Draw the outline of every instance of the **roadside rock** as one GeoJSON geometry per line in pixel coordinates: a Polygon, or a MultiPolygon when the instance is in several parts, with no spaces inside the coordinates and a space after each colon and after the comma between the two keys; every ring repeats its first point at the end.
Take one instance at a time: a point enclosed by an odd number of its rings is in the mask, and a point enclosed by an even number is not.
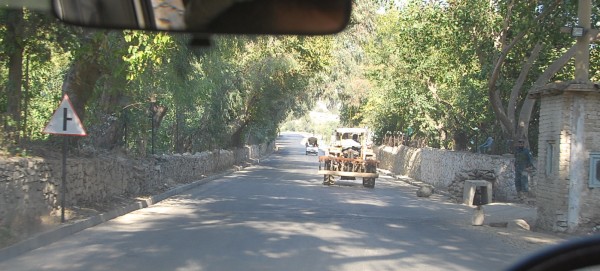
{"type": "Polygon", "coordinates": [[[514,229],[530,231],[531,229],[530,225],[524,220],[522,219],[518,219],[508,222],[507,227],[509,229],[514,229]]]}
{"type": "Polygon", "coordinates": [[[416,193],[418,197],[430,197],[434,192],[434,190],[432,186],[426,185],[425,186],[421,186],[417,192],[418,193],[416,193]]]}

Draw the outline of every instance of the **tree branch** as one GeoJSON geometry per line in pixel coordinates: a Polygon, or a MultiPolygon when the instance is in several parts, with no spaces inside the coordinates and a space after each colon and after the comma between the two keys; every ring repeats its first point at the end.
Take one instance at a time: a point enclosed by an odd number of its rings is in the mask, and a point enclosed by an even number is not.
{"type": "MultiPolygon", "coordinates": [[[[503,104],[499,94],[496,89],[496,84],[499,78],[501,69],[510,50],[516,46],[535,25],[542,21],[560,4],[561,0],[556,0],[535,18],[535,24],[517,34],[514,38],[508,45],[504,46],[504,40],[502,40],[505,36],[507,31],[507,26],[506,24],[502,34],[503,36],[501,39],[503,45],[502,50],[499,56],[496,60],[488,83],[488,95],[494,112],[496,116],[501,123],[503,127],[509,134],[514,135],[514,127],[512,123],[504,110],[503,104]]],[[[509,9],[509,15],[511,12],[509,9]]]]}
{"type": "Polygon", "coordinates": [[[434,99],[445,106],[449,110],[453,108],[452,104],[442,99],[439,96],[437,92],[437,87],[434,82],[431,81],[431,78],[428,78],[427,81],[427,87],[428,89],[431,93],[434,99]]]}
{"type": "MultiPolygon", "coordinates": [[[[500,73],[500,69],[501,69],[507,56],[510,51],[517,43],[521,41],[526,34],[534,27],[532,26],[517,34],[513,40],[507,45],[505,47],[503,46],[501,53],[496,62],[494,66],[488,86],[495,89],[495,84],[498,79],[500,73]]],[[[553,4],[551,5],[540,14],[536,17],[535,22],[538,23],[544,20],[546,16],[552,12],[558,5],[562,0],[555,0],[553,4]]],[[[505,33],[501,34],[505,36],[505,33]]],[[[502,41],[504,45],[505,41],[502,41]]]]}
{"type": "MultiPolygon", "coordinates": [[[[576,47],[574,44],[570,49],[565,52],[562,56],[554,61],[535,82],[531,88],[528,92],[530,94],[537,91],[541,88],[559,71],[568,63],[570,59],[574,57],[576,51],[576,47]]],[[[516,137],[520,137],[525,136],[527,139],[527,132],[529,128],[529,123],[531,116],[536,100],[529,98],[524,100],[524,102],[520,112],[518,125],[517,126],[517,130],[516,137]]]]}
{"type": "Polygon", "coordinates": [[[500,34],[499,43],[499,47],[502,51],[504,49],[503,46],[505,45],[507,36],[510,29],[510,20],[512,13],[512,9],[514,5],[514,0],[508,3],[506,16],[503,22],[503,27],[500,34]]]}
{"type": "MultiPolygon", "coordinates": [[[[437,87],[434,82],[431,81],[431,78],[427,78],[427,86],[432,95],[435,100],[445,106],[449,113],[451,112],[453,108],[454,108],[452,104],[444,100],[440,97],[439,96],[437,92],[437,87]]],[[[455,114],[451,114],[451,117],[455,122],[457,124],[461,123],[457,115],[455,114]]]]}
{"type": "Polygon", "coordinates": [[[512,89],[507,109],[508,117],[512,124],[513,127],[516,121],[515,116],[517,109],[517,104],[520,92],[527,77],[535,61],[538,57],[543,46],[539,41],[535,46],[526,62],[521,70],[519,76],[512,89]]]}

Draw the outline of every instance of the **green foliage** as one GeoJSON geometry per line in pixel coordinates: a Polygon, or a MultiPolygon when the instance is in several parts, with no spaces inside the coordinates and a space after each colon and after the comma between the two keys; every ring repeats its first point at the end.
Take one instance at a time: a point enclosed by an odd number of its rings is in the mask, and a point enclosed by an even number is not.
{"type": "MultiPolygon", "coordinates": [[[[573,22],[575,11],[573,1],[564,2],[540,27],[535,27],[535,15],[555,1],[413,1],[391,1],[368,0],[355,1],[351,23],[347,30],[334,37],[262,37],[238,36],[216,37],[211,48],[192,48],[188,46],[191,36],[133,31],[98,31],[64,26],[43,15],[25,10],[22,43],[28,66],[28,92],[23,97],[23,118],[27,123],[20,131],[27,139],[45,141],[48,137],[40,132],[60,100],[61,90],[71,79],[65,77],[78,62],[99,66],[99,79],[87,82],[89,99],[85,105],[85,126],[91,135],[78,144],[108,149],[118,147],[140,155],[150,154],[152,138],[151,104],[165,111],[164,117],[155,119],[155,152],[160,153],[201,151],[271,141],[286,122],[284,128],[327,135],[336,126],[369,126],[381,136],[388,131],[411,131],[434,146],[452,148],[474,139],[503,134],[488,101],[487,85],[494,61],[500,53],[498,37],[506,20],[511,26],[507,40],[521,31],[530,31],[508,54],[497,84],[503,102],[507,101],[524,62],[534,45],[541,41],[545,46],[518,96],[525,100],[527,90],[544,70],[574,43],[570,37],[557,33],[556,28],[573,22]],[[339,111],[340,122],[314,123],[305,116],[320,98],[333,110],[339,111]],[[509,14],[509,3],[515,3],[509,14]],[[304,119],[294,123],[290,119],[304,119]]],[[[6,113],[9,100],[4,90],[9,83],[6,53],[15,45],[6,42],[6,14],[0,12],[0,110],[6,113]]],[[[592,80],[600,80],[598,47],[594,44],[591,57],[592,80]]],[[[573,67],[562,69],[552,80],[572,79],[573,67]]]]}
{"type": "MultiPolygon", "coordinates": [[[[462,149],[476,145],[478,139],[492,136],[497,139],[506,138],[506,130],[501,128],[489,101],[488,85],[493,66],[504,47],[500,47],[503,38],[509,43],[521,32],[527,33],[508,52],[501,69],[499,79],[494,86],[498,92],[504,107],[509,104],[510,96],[525,62],[535,44],[542,41],[544,48],[521,88],[517,89],[515,108],[504,108],[505,113],[510,110],[518,116],[521,105],[527,98],[527,92],[547,67],[573,44],[573,39],[556,31],[560,26],[571,25],[575,20],[575,6],[573,1],[563,3],[559,1],[507,1],[503,2],[477,1],[362,1],[356,5],[362,21],[355,21],[344,36],[361,38],[345,39],[336,52],[337,58],[325,92],[325,97],[332,97],[341,104],[341,122],[347,125],[371,126],[380,136],[387,131],[406,131],[410,129],[418,136],[425,139],[432,146],[462,149]],[[364,79],[365,74],[368,81],[355,88],[346,82],[358,82],[364,79]],[[546,10],[553,11],[540,22],[537,17],[546,10]],[[502,37],[503,29],[507,25],[509,29],[502,37]],[[362,29],[372,29],[366,32],[362,29]]],[[[568,80],[573,77],[573,69],[571,64],[551,80],[568,80]]],[[[597,49],[592,45],[592,63],[597,60],[597,49]]],[[[592,65],[592,77],[597,76],[597,69],[592,65]]],[[[533,112],[533,125],[537,113],[533,112]]]]}
{"type": "Polygon", "coordinates": [[[15,93],[20,93],[14,97],[12,101],[8,97],[7,93],[0,92],[0,112],[7,112],[7,105],[9,101],[21,104],[17,107],[21,113],[19,123],[14,123],[10,126],[19,125],[21,141],[46,139],[47,135],[42,134],[41,132],[58,103],[62,78],[67,67],[70,54],[65,52],[62,47],[57,46],[56,41],[61,34],[49,14],[40,14],[23,9],[23,18],[19,26],[22,34],[14,39],[5,39],[10,18],[7,14],[7,10],[2,10],[0,16],[0,75],[0,90],[4,90],[8,83],[8,70],[7,55],[17,47],[23,48],[22,58],[23,62],[20,70],[14,72],[21,75],[22,88],[15,93]]]}
{"type": "Polygon", "coordinates": [[[286,37],[280,38],[263,37],[259,38],[239,38],[235,41],[229,40],[219,40],[215,49],[206,55],[205,68],[211,81],[216,85],[220,82],[220,92],[222,98],[221,109],[226,112],[224,121],[228,127],[229,133],[239,138],[232,138],[231,144],[237,145],[242,137],[254,142],[262,142],[273,139],[276,135],[279,126],[290,113],[299,115],[306,111],[315,100],[315,91],[308,88],[311,80],[316,74],[327,69],[327,56],[331,47],[331,40],[327,38],[312,38],[286,37]]]}
{"type": "Polygon", "coordinates": [[[27,121],[27,126],[24,131],[27,137],[32,140],[37,140],[46,139],[49,135],[41,133],[43,129],[59,104],[61,97],[62,99],[60,90],[64,76],[65,70],[69,62],[69,56],[66,54],[56,54],[52,61],[36,62],[33,57],[30,59],[29,90],[26,97],[28,100],[29,107],[24,111],[27,121]]]}
{"type": "Polygon", "coordinates": [[[479,127],[490,119],[490,113],[486,105],[485,78],[480,75],[482,68],[477,58],[476,50],[464,46],[459,39],[471,39],[469,33],[454,31],[467,26],[455,24],[452,20],[456,16],[465,24],[470,24],[474,13],[452,12],[447,4],[443,2],[408,1],[403,7],[390,9],[378,16],[376,21],[377,29],[374,41],[366,48],[368,58],[371,62],[367,74],[372,84],[373,88],[363,109],[364,119],[381,136],[388,131],[405,131],[411,128],[416,136],[427,138],[432,145],[450,147],[453,139],[458,135],[469,137],[473,136],[472,128],[479,127]]]}

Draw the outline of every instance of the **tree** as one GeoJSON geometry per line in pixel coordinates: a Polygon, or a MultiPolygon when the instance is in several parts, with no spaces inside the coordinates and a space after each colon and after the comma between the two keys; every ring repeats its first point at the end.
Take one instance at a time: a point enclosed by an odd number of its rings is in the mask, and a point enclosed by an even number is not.
{"type": "Polygon", "coordinates": [[[371,83],[367,78],[365,71],[368,61],[365,48],[372,40],[375,27],[375,12],[379,6],[378,1],[355,1],[353,5],[353,11],[350,22],[347,28],[344,32],[338,34],[334,39],[332,61],[332,67],[322,74],[315,83],[316,87],[319,92],[319,98],[327,102],[328,107],[336,111],[339,109],[341,125],[348,126],[358,126],[367,125],[361,112],[361,107],[366,103],[368,94],[372,88],[371,83]]]}
{"type": "MultiPolygon", "coordinates": [[[[506,5],[498,7],[504,11],[504,15],[501,30],[491,37],[498,43],[488,83],[488,95],[495,114],[502,126],[505,133],[514,139],[527,138],[530,119],[535,101],[523,97],[523,87],[535,61],[538,57],[543,48],[543,42],[553,41],[557,39],[549,39],[550,34],[545,36],[543,32],[553,31],[564,22],[556,19],[562,17],[559,8],[562,1],[554,0],[541,3],[535,3],[515,1],[509,1],[506,5]],[[519,52],[518,43],[525,43],[525,48],[532,48],[530,52],[524,53],[529,55],[526,59],[518,76],[511,89],[506,108],[501,97],[502,88],[497,87],[501,84],[502,76],[502,70],[509,60],[510,54],[523,55],[523,49],[519,52]],[[521,103],[519,118],[515,117],[519,107],[521,103]]],[[[549,81],[572,56],[575,50],[567,50],[564,55],[548,67],[537,79],[532,88],[538,88],[549,81]]]]}
{"type": "Polygon", "coordinates": [[[4,42],[3,46],[8,59],[8,83],[6,89],[6,95],[7,99],[6,108],[6,112],[8,116],[8,123],[5,128],[9,134],[9,138],[16,144],[19,140],[19,129],[21,118],[21,102],[23,74],[23,56],[25,48],[24,41],[25,40],[24,33],[24,9],[5,10],[3,16],[6,20],[6,33],[4,36],[4,42]]]}
{"type": "MultiPolygon", "coordinates": [[[[0,10],[0,44],[2,59],[8,59],[6,65],[8,72],[6,83],[6,92],[3,96],[2,107],[7,114],[7,127],[12,143],[19,143],[22,134],[29,137],[33,130],[27,129],[28,121],[38,122],[38,119],[30,119],[30,101],[33,97],[31,92],[38,92],[45,87],[37,84],[37,88],[32,88],[32,84],[39,83],[39,78],[35,77],[43,71],[48,72],[45,63],[52,63],[52,53],[61,52],[61,48],[54,43],[61,33],[57,27],[53,18],[47,14],[40,14],[26,9],[0,10]]],[[[62,39],[64,45],[70,43],[62,39]]],[[[61,69],[52,71],[60,73],[61,69]]]]}
{"type": "Polygon", "coordinates": [[[367,71],[372,88],[367,100],[352,112],[353,118],[370,124],[380,133],[390,130],[406,131],[409,127],[432,144],[446,146],[451,138],[453,149],[464,149],[480,134],[482,138],[497,132],[496,137],[511,139],[527,135],[531,118],[535,111],[535,101],[527,98],[528,92],[537,89],[551,80],[572,77],[572,70],[562,68],[571,59],[573,40],[559,33],[558,28],[574,21],[574,3],[558,1],[529,2],[517,1],[500,2],[455,0],[457,1],[407,1],[400,3],[383,1],[376,22],[375,35],[367,50],[370,65],[367,71]],[[502,131],[496,131],[496,127],[501,127],[502,131]]]}
{"type": "Polygon", "coordinates": [[[219,103],[210,110],[218,110],[225,113],[221,120],[227,127],[230,136],[229,145],[237,147],[241,146],[249,141],[256,142],[262,142],[273,139],[278,131],[277,127],[284,121],[288,114],[293,113],[300,115],[307,111],[309,104],[315,101],[316,94],[314,89],[309,88],[310,82],[319,72],[327,69],[328,63],[327,59],[331,51],[331,39],[320,37],[285,37],[281,38],[271,37],[241,38],[234,39],[219,39],[216,43],[216,47],[207,54],[202,62],[208,79],[217,89],[213,95],[219,103]]]}
{"type": "Polygon", "coordinates": [[[470,37],[454,31],[461,27],[458,23],[446,2],[434,2],[410,1],[401,6],[392,5],[384,12],[379,15],[376,24],[376,36],[367,50],[371,66],[368,71],[369,78],[375,89],[371,94],[363,110],[369,123],[373,126],[380,136],[389,131],[398,131],[424,138],[429,145],[464,150],[472,137],[484,127],[490,116],[485,107],[485,94],[480,90],[483,85],[480,64],[474,57],[474,50],[464,45],[470,37]]]}

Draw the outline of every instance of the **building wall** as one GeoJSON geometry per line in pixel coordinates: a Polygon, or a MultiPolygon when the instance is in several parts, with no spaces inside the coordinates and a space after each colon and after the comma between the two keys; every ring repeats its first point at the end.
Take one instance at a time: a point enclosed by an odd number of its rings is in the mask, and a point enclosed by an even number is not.
{"type": "Polygon", "coordinates": [[[600,152],[600,93],[585,95],[583,99],[585,102],[585,121],[584,119],[585,134],[584,138],[586,151],[583,155],[585,159],[584,168],[584,174],[587,178],[585,179],[586,189],[583,189],[581,196],[580,223],[580,227],[585,228],[596,227],[600,225],[600,188],[591,188],[587,185],[589,181],[590,169],[590,153],[594,153],[600,152]]]}
{"type": "Polygon", "coordinates": [[[538,172],[535,178],[538,185],[537,193],[538,217],[537,226],[549,230],[558,230],[562,228],[566,229],[567,225],[568,191],[568,175],[570,144],[570,139],[566,132],[570,129],[569,124],[563,120],[570,119],[571,105],[563,96],[549,96],[542,99],[540,111],[540,126],[538,146],[538,172]]]}
{"type": "Polygon", "coordinates": [[[538,173],[535,181],[538,185],[536,193],[538,210],[538,218],[536,226],[545,230],[560,231],[574,231],[591,228],[600,224],[600,191],[596,188],[589,188],[589,153],[600,151],[600,93],[584,93],[568,91],[560,95],[545,95],[541,97],[539,146],[538,159],[538,173]]]}

